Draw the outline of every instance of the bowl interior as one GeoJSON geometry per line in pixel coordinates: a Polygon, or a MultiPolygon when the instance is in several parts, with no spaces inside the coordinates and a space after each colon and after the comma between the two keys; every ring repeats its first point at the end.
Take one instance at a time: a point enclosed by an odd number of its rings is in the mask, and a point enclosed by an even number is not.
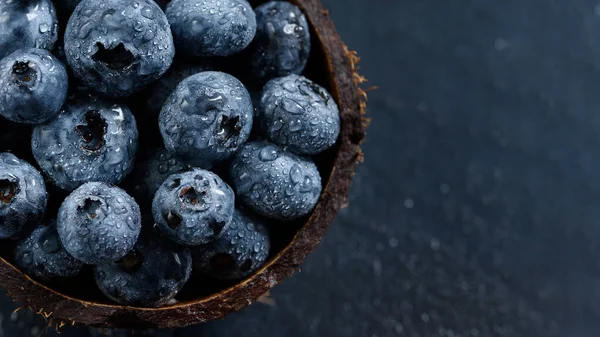
{"type": "MultiPolygon", "coordinates": [[[[88,302],[108,304],[114,304],[101,294],[95,285],[92,274],[92,268],[87,266],[77,278],[51,283],[43,283],[47,286],[62,294],[88,302]]],[[[11,123],[0,119],[0,151],[10,151],[20,158],[24,159],[37,167],[32,155],[30,145],[31,127],[11,123]]],[[[328,68],[325,51],[309,19],[311,31],[311,54],[304,75],[327,89],[339,103],[339,99],[333,91],[333,75],[328,68]]],[[[176,298],[178,304],[195,301],[215,293],[223,291],[243,281],[233,282],[214,281],[201,275],[193,273],[191,278],[176,298]]],[[[266,264],[270,264],[284,248],[291,244],[294,236],[307,220],[307,218],[284,223],[267,220],[271,235],[272,245],[269,258],[266,264]]],[[[137,118],[141,136],[139,153],[144,153],[144,148],[160,146],[159,142],[143,141],[149,139],[160,140],[160,135],[157,128],[152,126],[158,121],[148,120],[145,115],[145,122],[140,124],[140,118],[137,118]]],[[[323,187],[327,184],[332,170],[338,146],[334,147],[320,154],[314,158],[321,174],[323,187]]],[[[47,218],[55,217],[59,206],[67,193],[47,184],[50,197],[47,218]]],[[[148,98],[148,92],[141,92],[133,97],[128,103],[134,114],[139,115],[144,112],[144,105],[148,98]]],[[[0,256],[12,264],[12,254],[14,243],[4,242],[0,247],[0,256]]],[[[232,68],[228,72],[244,81],[248,76],[243,69],[232,68]]],[[[254,7],[265,1],[251,1],[254,7]]],[[[144,226],[153,225],[145,222],[144,226]]],[[[295,3],[299,1],[289,1],[295,3]]]]}

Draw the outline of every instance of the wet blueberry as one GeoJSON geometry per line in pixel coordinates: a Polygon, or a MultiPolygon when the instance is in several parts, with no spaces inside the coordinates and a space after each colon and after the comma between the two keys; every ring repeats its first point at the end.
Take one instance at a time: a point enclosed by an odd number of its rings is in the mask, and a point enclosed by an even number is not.
{"type": "Polygon", "coordinates": [[[205,244],[215,240],[223,234],[233,217],[234,205],[234,194],[231,188],[214,173],[199,169],[195,169],[187,172],[171,175],[161,186],[155,195],[152,207],[153,216],[159,230],[174,242],[185,245],[195,246],[205,244]]]}
{"type": "Polygon", "coordinates": [[[141,217],[139,207],[133,199],[122,189],[103,183],[92,182],[82,185],[68,196],[59,209],[57,220],[57,228],[60,239],[67,252],[75,258],[87,264],[104,264],[116,261],[124,257],[132,249],[138,238],[141,228],[141,217]]]}
{"type": "Polygon", "coordinates": [[[44,181],[41,175],[33,166],[11,154],[6,152],[0,154],[0,239],[17,239],[27,234],[36,226],[40,224],[45,213],[48,199],[44,181]]]}
{"type": "Polygon", "coordinates": [[[100,93],[113,97],[125,97],[139,90],[165,73],[171,64],[175,53],[170,28],[164,13],[153,0],[124,1],[120,0],[83,0],[76,8],[67,25],[64,42],[67,60],[75,75],[88,87],[100,93]]]}
{"type": "Polygon", "coordinates": [[[263,91],[260,104],[257,110],[256,121],[259,126],[261,133],[273,142],[297,154],[312,155],[319,153],[330,147],[336,142],[340,129],[340,120],[338,107],[331,95],[322,87],[302,76],[294,75],[274,79],[268,82],[263,91]]]}
{"type": "Polygon", "coordinates": [[[72,190],[84,183],[96,181],[117,184],[133,169],[137,144],[138,133],[135,120],[129,109],[124,105],[90,97],[83,97],[66,102],[60,115],[48,124],[38,126],[34,129],[32,139],[32,148],[36,161],[42,169],[57,186],[67,190],[72,190]]]}
{"type": "Polygon", "coordinates": [[[63,247],[59,239],[56,227],[56,223],[53,221],[47,225],[36,228],[30,235],[17,245],[15,249],[15,262],[18,268],[27,274],[35,278],[43,280],[51,280],[57,278],[62,278],[71,277],[77,275],[83,266],[83,263],[77,260],[67,253],[63,247]]]}
{"type": "Polygon", "coordinates": [[[159,306],[166,303],[178,293],[187,281],[191,273],[192,261],[189,249],[174,244],[170,244],[156,238],[143,233],[133,249],[123,258],[112,263],[96,266],[94,271],[96,283],[102,292],[113,301],[121,304],[139,306],[159,306]]]}
{"type": "Polygon", "coordinates": [[[48,121],[56,116],[67,97],[68,79],[66,70],[62,63],[46,50],[32,48],[19,50],[0,60],[0,114],[11,121],[29,124],[40,124],[48,121]]]}
{"type": "Polygon", "coordinates": [[[168,97],[183,80],[195,74],[206,71],[215,70],[216,66],[211,59],[202,59],[201,61],[192,63],[188,62],[177,62],[168,70],[166,74],[154,83],[150,91],[147,105],[149,113],[157,118],[168,97]]]}
{"type": "Polygon", "coordinates": [[[149,158],[137,164],[132,176],[132,195],[141,203],[150,205],[156,192],[164,181],[173,174],[183,172],[189,169],[187,165],[183,163],[176,157],[165,149],[155,149],[151,154],[149,158]]]}
{"type": "Polygon", "coordinates": [[[253,111],[250,95],[242,83],[232,76],[221,72],[209,72],[196,74],[187,78],[181,82],[167,100],[159,116],[159,126],[167,150],[175,153],[190,165],[209,169],[216,162],[224,160],[233,155],[249,136],[252,127],[253,111]]]}
{"type": "Polygon", "coordinates": [[[267,228],[260,220],[236,209],[232,220],[228,228],[219,239],[209,244],[198,247],[193,250],[194,269],[217,279],[221,279],[232,280],[244,278],[252,273],[262,266],[269,254],[270,242],[267,228]]]}
{"type": "Polygon", "coordinates": [[[309,159],[287,152],[273,144],[265,141],[247,143],[235,156],[230,167],[230,174],[233,186],[237,196],[243,204],[258,213],[267,217],[280,220],[290,220],[309,215],[319,199],[322,188],[320,175],[314,163],[309,159]]]}
{"type": "Polygon", "coordinates": [[[256,37],[249,48],[252,72],[260,79],[267,80],[292,74],[300,74],[305,68],[310,52],[310,35],[308,23],[305,16],[297,6],[285,1],[271,1],[259,6],[255,9],[257,25],[256,37]]]}
{"type": "Polygon", "coordinates": [[[0,59],[20,49],[37,48],[51,50],[58,38],[58,26],[55,9],[50,0],[15,0],[11,1],[3,0],[0,3],[0,59]]]}
{"type": "Polygon", "coordinates": [[[256,32],[256,23],[255,14],[247,0],[198,1],[194,0],[173,0],[166,7],[166,14],[172,29],[177,51],[189,56],[229,56],[242,50],[250,44],[256,32]]]}

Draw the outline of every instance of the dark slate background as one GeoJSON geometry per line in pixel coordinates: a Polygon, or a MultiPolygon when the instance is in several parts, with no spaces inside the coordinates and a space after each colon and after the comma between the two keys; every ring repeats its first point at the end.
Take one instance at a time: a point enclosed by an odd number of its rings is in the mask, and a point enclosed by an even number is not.
{"type": "MultiPolygon", "coordinates": [[[[217,322],[180,330],[137,333],[142,336],[178,337],[193,336],[329,336],[373,337],[396,336],[519,336],[599,336],[600,330],[600,17],[599,0],[500,0],[324,0],[345,42],[362,55],[362,74],[380,89],[370,94],[369,113],[373,120],[364,147],[366,162],[360,167],[351,194],[350,208],[344,210],[318,249],[308,258],[301,272],[273,290],[276,306],[257,304],[217,322]]],[[[0,336],[36,336],[45,323],[26,310],[10,315],[17,305],[1,297],[0,336]]],[[[62,336],[100,336],[99,332],[82,329],[63,329],[62,336]]],[[[109,336],[128,336],[130,332],[108,332],[109,336]]]]}

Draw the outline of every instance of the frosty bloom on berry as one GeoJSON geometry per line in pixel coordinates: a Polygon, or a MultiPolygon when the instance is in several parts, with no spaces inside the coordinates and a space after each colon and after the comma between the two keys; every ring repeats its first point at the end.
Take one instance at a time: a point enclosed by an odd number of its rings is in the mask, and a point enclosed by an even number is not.
{"type": "Polygon", "coordinates": [[[10,1],[4,0],[0,2],[0,59],[20,49],[33,48],[38,48],[48,50],[52,49],[58,37],[58,24],[55,9],[51,0],[18,0],[10,1]]]}
{"type": "Polygon", "coordinates": [[[34,167],[10,153],[0,153],[0,239],[16,239],[24,236],[40,223],[45,213],[48,199],[45,184],[41,175],[34,167]]]}
{"type": "Polygon", "coordinates": [[[123,258],[114,262],[95,267],[94,274],[96,283],[101,291],[109,298],[118,303],[128,305],[153,306],[159,306],[166,303],[178,293],[187,281],[191,273],[192,261],[189,249],[173,244],[167,243],[149,235],[143,232],[134,248],[123,258]]]}
{"type": "Polygon", "coordinates": [[[308,215],[317,203],[322,189],[320,176],[316,166],[310,159],[304,158],[284,150],[271,143],[264,141],[247,143],[235,156],[230,167],[230,174],[235,192],[243,204],[261,215],[278,220],[292,220],[308,215]]]}
{"type": "Polygon", "coordinates": [[[164,13],[153,0],[124,1],[120,0],[83,0],[75,9],[69,20],[65,33],[64,44],[67,60],[75,75],[88,87],[97,92],[110,97],[125,97],[141,89],[164,74],[171,64],[175,53],[171,31],[164,13]]]}
{"type": "Polygon", "coordinates": [[[229,226],[221,237],[217,240],[209,244],[197,247],[193,251],[194,265],[195,269],[212,277],[218,279],[234,280],[244,278],[262,266],[269,254],[270,244],[267,227],[256,217],[250,215],[243,211],[236,209],[234,213],[234,217],[229,226]]]}
{"type": "Polygon", "coordinates": [[[65,190],[72,190],[87,182],[104,182],[114,184],[120,183],[128,173],[132,171],[138,144],[138,134],[136,122],[127,106],[110,102],[106,100],[89,97],[84,97],[69,101],[64,105],[63,110],[57,118],[47,124],[38,126],[34,129],[31,143],[34,156],[40,167],[56,185],[65,190]]]}
{"type": "Polygon", "coordinates": [[[141,216],[139,207],[132,198],[122,189],[103,183],[92,182],[82,185],[68,196],[59,209],[57,220],[57,228],[60,239],[64,247],[71,256],[87,264],[104,264],[116,261],[124,257],[134,246],[141,230],[141,216]]]}
{"type": "Polygon", "coordinates": [[[203,168],[211,168],[214,163],[228,158],[236,152],[239,148],[249,137],[253,121],[253,109],[250,95],[241,82],[232,76],[221,72],[208,71],[192,75],[181,82],[167,100],[160,114],[159,121],[160,130],[167,150],[176,154],[190,165],[203,168]]]}
{"type": "Polygon", "coordinates": [[[234,194],[232,190],[222,179],[212,172],[197,169],[186,172],[172,175],[161,185],[154,198],[152,210],[154,218],[159,230],[174,242],[185,245],[195,246],[208,243],[215,240],[222,235],[233,217],[234,205],[234,194]]]}
{"type": "Polygon", "coordinates": [[[340,124],[339,109],[332,96],[322,87],[303,76],[291,75],[274,79],[268,82],[263,91],[260,104],[257,113],[256,120],[262,134],[275,143],[295,153],[303,155],[312,155],[320,153],[335,144],[340,131],[340,124]]]}
{"type": "Polygon", "coordinates": [[[31,48],[19,50],[9,55],[0,61],[0,115],[14,122],[30,124],[38,124],[46,122],[52,119],[57,115],[67,96],[68,84],[67,72],[63,64],[47,50],[31,48]]]}
{"type": "Polygon", "coordinates": [[[57,278],[65,278],[74,276],[78,274],[83,266],[83,263],[77,260],[67,253],[63,247],[59,239],[56,227],[56,223],[53,221],[47,225],[38,227],[26,238],[15,247],[15,263],[24,272],[35,278],[43,280],[51,280],[57,278]]]}

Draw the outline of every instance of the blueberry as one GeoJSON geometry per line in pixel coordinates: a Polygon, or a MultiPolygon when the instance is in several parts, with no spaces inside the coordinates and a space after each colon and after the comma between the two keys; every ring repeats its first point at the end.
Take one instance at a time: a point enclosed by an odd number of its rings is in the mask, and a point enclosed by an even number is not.
{"type": "Polygon", "coordinates": [[[245,0],[230,0],[208,1],[186,0],[173,0],[168,4],[165,12],[172,29],[177,51],[189,56],[227,56],[237,53],[244,49],[251,43],[256,31],[256,22],[255,15],[249,3],[245,0]]]}
{"type": "Polygon", "coordinates": [[[305,155],[313,155],[321,152],[332,146],[336,141],[340,131],[340,120],[338,107],[331,95],[322,87],[302,76],[290,75],[286,77],[274,79],[268,82],[263,91],[260,104],[257,110],[256,120],[263,135],[275,143],[295,153],[305,155]]]}
{"type": "Polygon", "coordinates": [[[133,168],[137,143],[138,133],[135,120],[129,109],[124,105],[89,97],[68,101],[59,116],[50,123],[35,127],[32,138],[32,149],[36,160],[41,168],[56,185],[67,190],[72,190],[87,182],[98,181],[116,184],[120,182],[133,168]]]}
{"type": "Polygon", "coordinates": [[[35,278],[43,280],[51,280],[57,278],[61,278],[72,277],[79,273],[84,264],[70,256],[63,247],[59,239],[55,222],[51,221],[48,225],[38,227],[26,238],[15,247],[15,263],[23,272],[35,278]]]}
{"type": "Polygon", "coordinates": [[[33,166],[11,154],[6,152],[0,154],[0,239],[17,239],[27,234],[36,226],[41,222],[44,216],[48,199],[44,181],[41,175],[33,166]]]}
{"type": "Polygon", "coordinates": [[[308,23],[305,16],[297,6],[284,1],[272,1],[255,8],[257,27],[255,39],[249,49],[250,51],[249,57],[254,75],[263,80],[267,80],[292,74],[300,74],[305,68],[310,52],[310,33],[308,23]]]}
{"type": "Polygon", "coordinates": [[[138,238],[141,228],[141,216],[139,207],[133,199],[122,189],[103,183],[93,182],[82,185],[70,194],[64,201],[59,209],[57,221],[58,234],[63,245],[67,252],[75,258],[87,264],[104,264],[113,262],[122,258],[132,249],[138,238]]]}
{"type": "Polygon", "coordinates": [[[234,213],[233,219],[221,238],[209,244],[198,247],[193,250],[194,266],[195,269],[212,277],[218,279],[234,280],[243,278],[251,274],[263,265],[269,254],[270,242],[266,226],[256,218],[236,209],[234,213]]]}
{"type": "Polygon", "coordinates": [[[52,50],[58,36],[58,26],[55,9],[50,0],[22,0],[8,1],[4,0],[0,2],[0,59],[1,59],[19,49],[32,48],[34,47],[48,50],[52,50]]]}
{"type": "Polygon", "coordinates": [[[179,84],[167,100],[159,117],[159,126],[166,148],[170,151],[175,153],[192,166],[210,168],[215,162],[227,159],[236,152],[249,136],[252,127],[253,111],[250,95],[242,83],[232,76],[221,72],[203,72],[187,78],[179,84]]]}
{"type": "Polygon", "coordinates": [[[135,246],[125,257],[115,262],[95,267],[95,277],[96,283],[102,292],[113,301],[121,304],[143,306],[159,306],[165,304],[177,294],[188,280],[191,272],[192,262],[191,256],[188,248],[166,243],[156,238],[142,234],[135,246]]]}
{"type": "Polygon", "coordinates": [[[161,185],[154,198],[152,208],[153,216],[159,230],[174,242],[185,245],[195,246],[208,243],[217,239],[227,227],[232,219],[234,208],[234,194],[231,188],[214,173],[199,169],[194,169],[187,172],[172,175],[161,185]]]}
{"type": "Polygon", "coordinates": [[[65,48],[67,60],[75,75],[89,87],[107,96],[118,97],[128,96],[163,75],[171,64],[175,53],[170,28],[164,13],[153,0],[124,1],[120,0],[83,0],[76,8],[68,23],[65,34],[65,48]]]}
{"type": "Polygon", "coordinates": [[[275,145],[265,141],[247,143],[235,156],[230,167],[230,174],[234,190],[242,203],[256,212],[267,217],[280,220],[291,220],[308,215],[317,203],[322,189],[320,175],[314,163],[308,159],[283,150],[275,145]]]}
{"type": "Polygon", "coordinates": [[[56,116],[67,97],[68,79],[66,70],[62,63],[46,50],[33,48],[19,50],[11,54],[0,61],[0,114],[11,121],[30,124],[38,124],[46,122],[56,116]]]}
{"type": "Polygon", "coordinates": [[[173,174],[183,172],[190,168],[183,163],[176,157],[165,149],[155,149],[147,160],[137,164],[134,172],[132,175],[133,180],[132,193],[138,201],[150,204],[156,192],[164,181],[173,174]]]}
{"type": "Polygon", "coordinates": [[[214,70],[216,67],[210,59],[204,59],[199,63],[177,62],[168,70],[166,74],[154,83],[149,96],[147,104],[149,114],[153,116],[158,116],[168,97],[184,79],[195,74],[206,71],[214,70]]]}

